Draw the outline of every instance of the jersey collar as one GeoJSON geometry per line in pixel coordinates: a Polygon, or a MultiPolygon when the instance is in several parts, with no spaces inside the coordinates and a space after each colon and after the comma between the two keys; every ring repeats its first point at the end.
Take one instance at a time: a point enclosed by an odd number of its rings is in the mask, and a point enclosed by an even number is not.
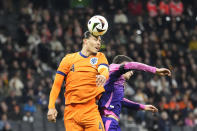
{"type": "Polygon", "coordinates": [[[88,58],[88,56],[85,56],[85,55],[80,52],[82,51],[79,52],[80,56],[81,56],[85,58],[88,58]]]}

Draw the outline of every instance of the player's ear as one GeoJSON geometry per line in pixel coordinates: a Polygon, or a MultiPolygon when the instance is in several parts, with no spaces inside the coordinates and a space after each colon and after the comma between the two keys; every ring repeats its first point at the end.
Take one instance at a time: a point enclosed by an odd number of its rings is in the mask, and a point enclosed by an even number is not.
{"type": "Polygon", "coordinates": [[[83,39],[83,43],[84,45],[87,41],[87,39],[83,39]]]}

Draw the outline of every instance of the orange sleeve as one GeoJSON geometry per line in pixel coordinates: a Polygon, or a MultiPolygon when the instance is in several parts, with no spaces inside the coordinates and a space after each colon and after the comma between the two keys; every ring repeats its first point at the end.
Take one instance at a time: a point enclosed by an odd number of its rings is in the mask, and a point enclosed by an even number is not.
{"type": "Polygon", "coordinates": [[[50,93],[49,102],[48,108],[50,109],[51,108],[55,108],[55,104],[56,100],[59,95],[59,93],[61,89],[62,84],[64,79],[64,76],[60,74],[57,73],[55,77],[55,79],[50,93]]]}
{"type": "Polygon", "coordinates": [[[70,69],[69,58],[69,56],[68,55],[64,57],[60,63],[60,64],[57,70],[54,82],[50,93],[49,102],[48,108],[50,109],[51,108],[55,108],[55,104],[56,100],[59,95],[59,93],[61,89],[62,84],[64,80],[64,79],[68,73],[70,69]]]}
{"type": "Polygon", "coordinates": [[[99,71],[100,75],[104,75],[106,78],[107,80],[109,77],[109,71],[108,66],[109,68],[108,62],[104,54],[102,52],[100,58],[99,56],[98,67],[98,73],[99,71]]]}
{"type": "Polygon", "coordinates": [[[69,63],[71,59],[70,56],[71,55],[66,55],[62,60],[60,63],[60,64],[57,70],[57,73],[62,75],[65,76],[67,75],[70,70],[70,63],[69,63]]]}

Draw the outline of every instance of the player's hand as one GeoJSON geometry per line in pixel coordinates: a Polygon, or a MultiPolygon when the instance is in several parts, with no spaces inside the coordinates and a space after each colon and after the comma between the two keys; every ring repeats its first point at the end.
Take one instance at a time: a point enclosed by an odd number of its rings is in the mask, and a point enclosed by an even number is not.
{"type": "Polygon", "coordinates": [[[157,74],[161,76],[167,76],[165,75],[170,76],[171,76],[171,71],[169,69],[163,68],[156,68],[156,74],[157,74]]]}
{"type": "Polygon", "coordinates": [[[47,115],[47,117],[48,121],[52,122],[56,122],[56,118],[58,113],[56,109],[55,108],[53,109],[49,109],[47,115]]]}
{"type": "Polygon", "coordinates": [[[148,111],[154,112],[152,113],[158,112],[158,110],[155,106],[151,105],[145,105],[145,109],[143,110],[148,111]]]}
{"type": "Polygon", "coordinates": [[[96,78],[96,84],[99,88],[99,86],[104,86],[104,85],[106,81],[106,77],[102,75],[97,75],[96,78]]]}

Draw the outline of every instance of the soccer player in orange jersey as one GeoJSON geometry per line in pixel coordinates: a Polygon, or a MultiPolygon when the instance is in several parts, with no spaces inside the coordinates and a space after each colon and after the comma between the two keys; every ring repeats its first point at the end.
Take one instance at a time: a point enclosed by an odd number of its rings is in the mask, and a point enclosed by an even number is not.
{"type": "Polygon", "coordinates": [[[55,102],[60,92],[63,81],[65,80],[65,84],[66,90],[64,94],[65,96],[64,124],[67,131],[104,131],[104,128],[102,120],[98,110],[98,106],[97,106],[96,101],[101,95],[104,90],[103,84],[104,85],[109,76],[108,66],[108,62],[104,54],[100,52],[98,52],[101,46],[101,40],[100,36],[96,37],[92,35],[87,30],[84,35],[82,46],[82,50],[79,52],[68,54],[63,58],[57,70],[54,82],[50,93],[48,109],[48,120],[54,122],[56,121],[57,112],[55,108],[55,102]]]}

